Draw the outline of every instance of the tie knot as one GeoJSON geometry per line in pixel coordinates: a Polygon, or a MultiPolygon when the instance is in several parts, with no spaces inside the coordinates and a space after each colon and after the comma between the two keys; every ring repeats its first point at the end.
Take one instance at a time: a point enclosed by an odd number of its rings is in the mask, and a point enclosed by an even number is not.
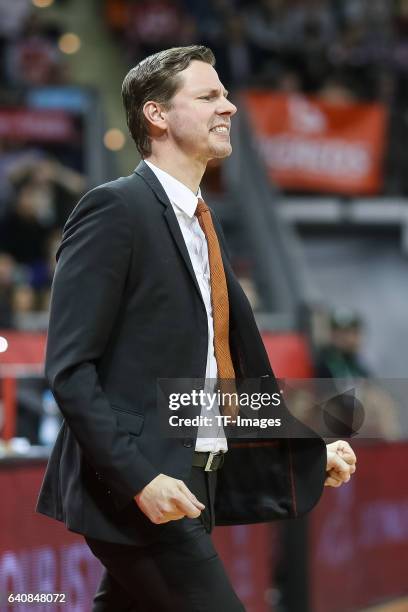
{"type": "Polygon", "coordinates": [[[209,208],[201,198],[199,198],[198,201],[197,206],[195,211],[195,215],[198,216],[199,216],[208,211],[209,211],[209,208]]]}

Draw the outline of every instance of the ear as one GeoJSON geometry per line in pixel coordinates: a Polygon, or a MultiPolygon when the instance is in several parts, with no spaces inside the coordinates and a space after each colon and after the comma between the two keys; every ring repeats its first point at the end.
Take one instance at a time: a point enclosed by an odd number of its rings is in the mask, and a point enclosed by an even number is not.
{"type": "Polygon", "coordinates": [[[143,107],[143,112],[148,122],[151,129],[156,132],[162,132],[167,128],[166,114],[164,110],[160,104],[154,101],[147,101],[143,107]]]}

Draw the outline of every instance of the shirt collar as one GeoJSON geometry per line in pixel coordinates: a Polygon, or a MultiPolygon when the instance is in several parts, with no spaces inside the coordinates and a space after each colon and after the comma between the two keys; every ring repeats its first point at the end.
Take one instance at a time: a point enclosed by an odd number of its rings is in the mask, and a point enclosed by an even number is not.
{"type": "Polygon", "coordinates": [[[201,198],[201,190],[199,189],[196,196],[187,186],[163,170],[159,168],[146,159],[144,161],[154,173],[161,184],[172,204],[181,210],[191,218],[194,217],[198,201],[198,198],[201,198]]]}

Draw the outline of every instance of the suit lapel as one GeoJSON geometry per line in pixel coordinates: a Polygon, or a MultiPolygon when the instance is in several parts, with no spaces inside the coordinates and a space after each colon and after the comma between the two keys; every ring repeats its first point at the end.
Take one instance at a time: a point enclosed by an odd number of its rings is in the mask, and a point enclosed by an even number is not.
{"type": "Polygon", "coordinates": [[[204,304],[201,293],[191,261],[178,221],[170,201],[160,182],[145,162],[142,160],[134,172],[139,175],[146,181],[153,191],[157,198],[165,208],[163,214],[175,243],[182,257],[201,300],[204,304]]]}
{"type": "Polygon", "coordinates": [[[173,238],[181,254],[200,297],[202,301],[201,291],[198,284],[194,270],[192,266],[189,254],[178,222],[174,211],[172,206],[170,204],[164,212],[164,216],[168,225],[173,238]]]}

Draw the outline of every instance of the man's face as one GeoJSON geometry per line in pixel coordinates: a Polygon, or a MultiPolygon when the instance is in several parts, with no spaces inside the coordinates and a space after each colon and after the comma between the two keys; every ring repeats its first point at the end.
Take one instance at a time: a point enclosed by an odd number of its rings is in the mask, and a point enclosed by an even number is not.
{"type": "Polygon", "coordinates": [[[362,334],[360,329],[356,327],[352,327],[345,329],[339,329],[333,330],[332,335],[332,342],[337,348],[345,353],[350,354],[356,354],[360,351],[362,342],[362,334]]]}
{"type": "Polygon", "coordinates": [[[170,107],[166,112],[167,133],[169,138],[176,148],[181,150],[192,158],[206,163],[211,159],[216,158],[220,159],[230,155],[232,150],[230,142],[230,128],[231,118],[237,109],[226,97],[227,93],[220,81],[217,73],[211,65],[200,61],[192,61],[188,67],[180,73],[181,87],[171,100],[170,107]]]}

